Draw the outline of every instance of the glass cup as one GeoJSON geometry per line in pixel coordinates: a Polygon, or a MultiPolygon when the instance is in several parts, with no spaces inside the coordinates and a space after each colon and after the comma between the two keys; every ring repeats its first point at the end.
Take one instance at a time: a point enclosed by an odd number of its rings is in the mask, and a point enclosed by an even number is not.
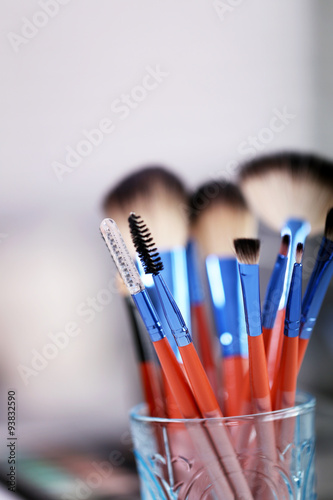
{"type": "Polygon", "coordinates": [[[226,475],[223,463],[236,457],[221,453],[223,446],[219,446],[220,454],[216,450],[216,443],[223,436],[228,436],[233,445],[232,451],[237,457],[247,484],[254,500],[316,500],[315,465],[315,398],[305,392],[297,392],[295,407],[268,413],[218,419],[192,419],[175,420],[156,418],[146,416],[146,405],[142,404],[135,407],[130,413],[130,421],[135,457],[140,480],[142,500],[201,500],[234,499],[251,500],[249,493],[239,493],[239,472],[226,475]]]}

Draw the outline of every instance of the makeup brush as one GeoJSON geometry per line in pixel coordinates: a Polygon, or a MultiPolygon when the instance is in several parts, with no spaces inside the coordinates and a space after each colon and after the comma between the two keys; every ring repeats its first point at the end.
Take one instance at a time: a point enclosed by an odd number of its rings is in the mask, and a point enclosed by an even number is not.
{"type": "Polygon", "coordinates": [[[249,211],[244,198],[238,187],[233,183],[225,181],[211,181],[201,186],[193,195],[191,199],[191,229],[200,249],[201,255],[205,260],[208,282],[212,303],[216,334],[221,348],[221,371],[223,384],[223,410],[227,416],[240,414],[242,398],[241,397],[244,375],[248,368],[248,359],[247,339],[240,281],[238,267],[233,248],[233,240],[240,237],[254,237],[257,233],[257,223],[249,211]]]}
{"type": "MultiPolygon", "coordinates": [[[[267,368],[261,322],[259,278],[259,264],[260,241],[257,239],[236,239],[234,242],[235,250],[238,262],[242,288],[248,338],[249,356],[249,373],[252,402],[255,413],[270,412],[272,408],[267,368]]],[[[257,434],[260,446],[266,456],[274,462],[276,461],[276,453],[274,427],[272,422],[267,421],[257,427],[257,434]]]]}
{"type": "Polygon", "coordinates": [[[314,267],[303,298],[302,305],[302,310],[299,341],[298,364],[298,370],[300,369],[309,340],[316,321],[329,284],[333,274],[333,207],[327,213],[324,236],[323,236],[314,267]]]}
{"type": "Polygon", "coordinates": [[[119,293],[123,298],[125,302],[131,326],[132,337],[135,349],[144,397],[149,409],[149,415],[161,418],[165,416],[165,412],[162,389],[161,390],[160,370],[154,359],[151,345],[143,322],[128,292],[126,287],[118,274],[117,279],[117,288],[119,293]]]}
{"type": "Polygon", "coordinates": [[[266,294],[263,306],[262,322],[264,341],[270,385],[272,385],[275,373],[276,359],[280,359],[282,346],[283,337],[280,333],[280,328],[274,328],[279,305],[282,295],[285,276],[287,265],[290,236],[286,234],[282,236],[280,248],[267,288],[266,294]]]}
{"type": "MultiPolygon", "coordinates": [[[[333,191],[333,166],[332,162],[312,154],[296,152],[284,152],[254,159],[243,165],[240,170],[239,176],[240,186],[250,207],[257,216],[270,228],[290,235],[290,243],[288,261],[283,290],[275,323],[273,335],[279,339],[283,338],[285,308],[286,304],[293,266],[295,259],[297,242],[305,244],[305,240],[310,231],[314,234],[320,232],[323,226],[328,208],[332,205],[333,191]]],[[[273,380],[277,376],[280,360],[279,354],[277,351],[273,380]]]]}
{"type": "Polygon", "coordinates": [[[296,253],[296,261],[293,267],[293,271],[286,308],[284,331],[284,336],[281,359],[280,368],[277,380],[273,383],[272,398],[274,405],[274,409],[277,410],[287,408],[294,406],[297,380],[298,364],[298,347],[301,312],[302,290],[302,269],[303,243],[298,243],[296,253]]]}
{"type": "MultiPolygon", "coordinates": [[[[105,197],[103,205],[104,213],[116,221],[125,238],[125,242],[130,251],[131,255],[135,256],[135,250],[129,235],[127,218],[130,212],[135,211],[143,215],[153,230],[166,266],[164,272],[164,278],[175,296],[178,303],[186,320],[190,325],[190,309],[185,246],[188,238],[188,213],[187,209],[188,199],[186,190],[182,182],[177,175],[164,167],[157,165],[151,165],[137,170],[123,178],[105,197]]],[[[141,268],[140,272],[148,292],[161,319],[163,328],[176,355],[180,361],[178,350],[167,323],[161,314],[160,305],[151,279],[145,276],[141,268]]]]}
{"type": "MultiPolygon", "coordinates": [[[[174,299],[161,274],[163,263],[149,231],[141,217],[133,213],[129,216],[129,222],[132,239],[146,273],[152,274],[162,305],[165,316],[179,348],[187,375],[201,413],[206,418],[219,418],[223,417],[212,388],[193,344],[191,336],[177,304],[174,299]]],[[[227,429],[223,426],[211,426],[207,420],[207,430],[212,440],[228,476],[237,498],[251,499],[252,495],[246,481],[234,450],[227,429]]]]}
{"type": "MultiPolygon", "coordinates": [[[[154,347],[164,372],[183,417],[189,419],[198,418],[202,416],[187,379],[166,337],[156,312],[135,265],[131,257],[120,232],[114,220],[105,218],[100,225],[100,231],[121,276],[141,316],[154,347]]],[[[187,428],[200,456],[210,475],[213,482],[213,486],[223,493],[223,498],[227,500],[233,500],[234,496],[218,460],[210,438],[204,426],[194,426],[188,424],[187,428]]],[[[241,497],[252,499],[251,493],[249,497],[241,497]]]]}

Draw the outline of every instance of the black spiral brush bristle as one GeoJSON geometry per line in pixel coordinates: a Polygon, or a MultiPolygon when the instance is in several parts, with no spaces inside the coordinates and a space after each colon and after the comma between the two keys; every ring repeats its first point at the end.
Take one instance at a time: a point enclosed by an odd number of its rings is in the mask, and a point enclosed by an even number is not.
{"type": "Polygon", "coordinates": [[[259,259],[260,247],[260,239],[253,239],[241,238],[234,240],[234,246],[238,261],[243,264],[258,264],[259,259]]]}
{"type": "Polygon", "coordinates": [[[163,269],[163,264],[150,232],[141,217],[132,212],[128,219],[132,240],[146,274],[158,275],[163,269]]]}
{"type": "Polygon", "coordinates": [[[328,212],[326,217],[325,230],[325,237],[329,240],[333,241],[333,206],[328,212]]]}

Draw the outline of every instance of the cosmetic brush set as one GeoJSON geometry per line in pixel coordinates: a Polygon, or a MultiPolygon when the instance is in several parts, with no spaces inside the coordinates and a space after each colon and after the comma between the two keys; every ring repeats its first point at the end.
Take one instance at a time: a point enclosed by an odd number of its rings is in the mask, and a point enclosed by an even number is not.
{"type": "MultiPolygon", "coordinates": [[[[228,182],[213,182],[202,185],[190,198],[179,179],[162,167],[147,168],[130,175],[110,192],[104,203],[105,214],[113,216],[102,221],[100,230],[125,286],[119,284],[119,289],[127,305],[137,354],[144,394],[150,416],[172,419],[212,419],[269,412],[291,407],[295,404],[297,378],[308,343],[333,272],[333,167],[331,163],[310,155],[291,153],[262,158],[246,164],[240,170],[239,185],[228,182]],[[259,280],[259,264],[260,242],[257,238],[257,218],[281,233],[281,243],[262,306],[260,301],[259,280]],[[302,300],[302,262],[306,235],[319,232],[325,227],[324,234],[310,280],[302,300]]],[[[208,460],[211,477],[225,493],[223,498],[249,499],[253,497],[236,453],[245,446],[253,446],[254,434],[265,455],[273,464],[277,459],[277,447],[282,446],[291,428],[280,428],[279,433],[272,423],[232,436],[224,425],[212,428],[209,424],[194,433],[189,426],[189,434],[202,460],[208,460]]]]}

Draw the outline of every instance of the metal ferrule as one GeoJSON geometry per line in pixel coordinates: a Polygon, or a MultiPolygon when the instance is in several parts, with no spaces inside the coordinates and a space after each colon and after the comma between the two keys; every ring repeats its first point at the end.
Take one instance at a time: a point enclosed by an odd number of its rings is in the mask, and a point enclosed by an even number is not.
{"type": "Polygon", "coordinates": [[[164,280],[162,276],[159,274],[153,276],[154,282],[162,305],[164,314],[167,321],[170,329],[178,346],[180,347],[188,345],[192,342],[191,336],[189,332],[183,317],[178,306],[164,280]]]}
{"type": "Polygon", "coordinates": [[[131,295],[136,305],[139,312],[148,332],[152,342],[158,341],[165,337],[162,327],[156,312],[146,291],[145,290],[133,295],[131,295]]]}
{"type": "Polygon", "coordinates": [[[253,337],[262,334],[260,304],[259,274],[259,266],[255,264],[254,265],[248,264],[243,264],[239,263],[239,269],[242,287],[245,315],[246,326],[248,335],[253,337]]]}
{"type": "Polygon", "coordinates": [[[187,263],[188,279],[189,283],[190,305],[196,305],[200,304],[204,302],[204,295],[202,286],[200,278],[199,266],[198,265],[199,261],[198,257],[197,248],[195,241],[191,240],[187,243],[186,251],[187,263]]]}
{"type": "Polygon", "coordinates": [[[300,338],[307,339],[310,337],[316,321],[327,290],[333,274],[333,241],[323,237],[314,268],[307,286],[302,303],[301,328],[300,338]]]}
{"type": "Polygon", "coordinates": [[[281,297],[283,292],[284,280],[285,279],[288,257],[280,254],[278,254],[274,268],[269,281],[264,302],[263,308],[262,319],[262,323],[263,327],[269,329],[273,328],[281,297]]]}
{"type": "Polygon", "coordinates": [[[206,260],[206,268],[213,309],[216,334],[219,340],[223,357],[237,356],[248,357],[248,346],[242,293],[237,260],[233,257],[227,258],[220,258],[215,255],[209,255],[206,260]]]}
{"type": "Polygon", "coordinates": [[[290,243],[288,255],[288,260],[284,283],[283,291],[279,305],[279,309],[283,309],[286,305],[287,300],[288,296],[293,267],[295,260],[297,244],[300,243],[304,244],[307,236],[310,232],[311,228],[310,224],[306,221],[297,219],[289,219],[286,223],[285,227],[282,229],[281,234],[290,234],[290,243]]]}
{"type": "Polygon", "coordinates": [[[284,329],[284,335],[288,337],[296,337],[299,335],[300,325],[301,309],[302,287],[302,264],[295,263],[293,267],[292,280],[291,278],[290,288],[286,308],[285,322],[284,329]]]}
{"type": "MultiPolygon", "coordinates": [[[[186,251],[184,247],[177,247],[171,250],[158,252],[164,265],[164,269],[160,273],[163,277],[168,287],[178,304],[186,323],[190,328],[190,303],[188,277],[186,258],[186,251]]],[[[167,321],[164,315],[163,308],[156,289],[154,285],[154,281],[152,275],[146,274],[142,268],[141,263],[138,261],[139,272],[154,306],[160,319],[163,329],[174,352],[179,362],[181,362],[181,357],[176,343],[167,321]]]]}

